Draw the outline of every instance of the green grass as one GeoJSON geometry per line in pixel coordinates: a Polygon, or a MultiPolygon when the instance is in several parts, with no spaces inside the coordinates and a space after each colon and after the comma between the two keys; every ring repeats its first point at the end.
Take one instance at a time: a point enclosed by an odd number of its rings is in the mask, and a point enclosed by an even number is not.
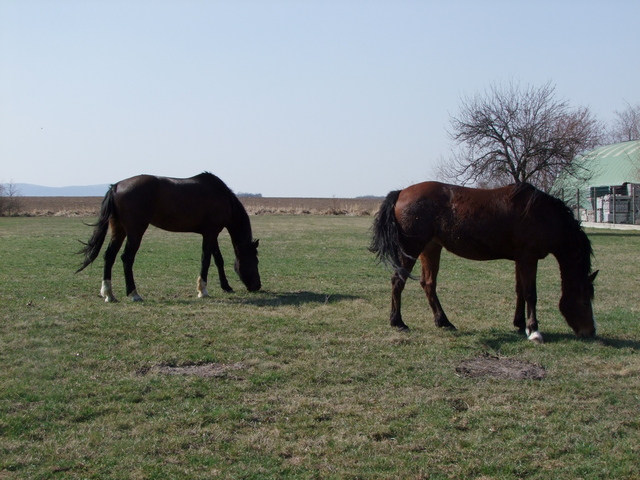
{"type": "Polygon", "coordinates": [[[514,301],[513,263],[505,262],[472,262],[444,255],[438,288],[443,305],[458,332],[436,329],[419,283],[410,281],[403,297],[403,315],[412,331],[400,334],[387,327],[390,302],[389,275],[366,249],[371,218],[318,216],[252,216],[255,235],[260,239],[261,292],[249,294],[233,273],[230,243],[225,233],[221,241],[233,294],[221,292],[212,268],[209,299],[197,299],[195,283],[199,268],[199,236],[172,234],[153,229],[146,235],[136,261],[136,278],[143,305],[125,301],[121,262],[114,268],[114,291],[122,302],[108,305],[98,296],[103,261],[75,276],[80,257],[74,254],[91,232],[80,220],[65,218],[0,218],[0,479],[57,479],[363,478],[594,479],[640,477],[640,345],[639,312],[640,233],[590,230],[600,274],[596,282],[597,340],[577,340],[558,312],[559,274],[554,258],[542,260],[539,270],[539,321],[546,344],[534,345],[511,329],[514,301]],[[540,382],[460,377],[454,369],[463,361],[487,353],[544,365],[548,375],[540,382]],[[162,374],[158,367],[209,364],[237,366],[210,377],[162,374]]]}

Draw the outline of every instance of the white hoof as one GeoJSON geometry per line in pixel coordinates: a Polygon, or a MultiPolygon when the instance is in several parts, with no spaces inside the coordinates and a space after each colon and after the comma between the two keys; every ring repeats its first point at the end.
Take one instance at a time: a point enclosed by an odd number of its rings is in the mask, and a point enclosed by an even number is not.
{"type": "Polygon", "coordinates": [[[543,337],[540,333],[539,331],[535,331],[528,335],[528,340],[529,340],[535,343],[540,344],[544,343],[543,337]]]}

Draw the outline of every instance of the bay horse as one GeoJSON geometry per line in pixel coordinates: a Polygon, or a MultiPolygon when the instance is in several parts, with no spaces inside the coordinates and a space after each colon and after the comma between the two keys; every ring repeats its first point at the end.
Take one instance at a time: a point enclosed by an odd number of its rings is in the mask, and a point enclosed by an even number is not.
{"type": "Polygon", "coordinates": [[[543,338],[539,331],[536,313],[536,278],[538,261],[551,253],[556,257],[560,269],[562,294],[558,307],[569,325],[579,337],[594,337],[596,330],[592,307],[594,292],[593,282],[598,272],[591,272],[592,246],[587,236],[564,202],[539,190],[527,183],[519,183],[495,189],[480,189],[457,186],[436,182],[424,182],[388,194],[374,218],[370,249],[380,261],[393,269],[390,325],[402,330],[407,328],[401,317],[401,295],[413,267],[419,258],[422,266],[420,282],[433,313],[435,326],[456,329],[446,316],[436,293],[437,279],[442,248],[464,258],[475,260],[509,259],[515,262],[516,286],[516,307],[513,324],[534,342],[541,343],[543,338]]]}
{"type": "Polygon", "coordinates": [[[142,300],[136,289],[133,273],[133,264],[143,236],[149,225],[173,232],[193,232],[203,235],[200,275],[197,280],[198,297],[208,297],[207,279],[212,255],[218,272],[221,289],[232,291],[225,274],[224,265],[217,238],[225,227],[230,235],[236,257],[234,269],[249,291],[256,291],[261,288],[257,252],[259,241],[253,241],[249,217],[241,202],[222,180],[210,173],[205,172],[191,178],[181,179],[144,175],[135,176],[111,185],[102,202],[98,221],[90,226],[95,226],[92,236],[79,253],[85,256],[83,264],[76,272],[80,272],[96,259],[105,240],[107,230],[111,229],[111,238],[104,255],[104,268],[101,293],[106,302],[116,302],[111,283],[112,270],[117,254],[126,238],[126,244],[122,256],[127,296],[136,301],[142,300]]]}

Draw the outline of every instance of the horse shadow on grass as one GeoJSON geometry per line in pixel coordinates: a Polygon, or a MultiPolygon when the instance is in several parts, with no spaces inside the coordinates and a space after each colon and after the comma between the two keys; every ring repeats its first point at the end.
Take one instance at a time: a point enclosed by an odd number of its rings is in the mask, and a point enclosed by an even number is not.
{"type": "Polygon", "coordinates": [[[344,301],[352,301],[362,298],[354,295],[334,294],[330,294],[307,291],[281,292],[275,292],[262,290],[259,294],[234,298],[230,297],[231,301],[236,303],[256,306],[261,307],[296,306],[300,306],[308,304],[335,304],[344,301]]]}
{"type": "Polygon", "coordinates": [[[568,331],[567,333],[548,333],[544,334],[545,343],[557,343],[570,341],[581,342],[619,349],[630,349],[634,351],[640,351],[640,341],[634,339],[624,338],[619,338],[608,336],[598,335],[594,338],[579,338],[568,331]]]}
{"type": "MultiPolygon", "coordinates": [[[[640,341],[626,338],[617,338],[609,336],[603,336],[599,335],[591,339],[578,338],[571,332],[562,333],[542,331],[544,342],[552,344],[567,342],[578,342],[593,343],[605,347],[609,347],[617,349],[630,349],[634,351],[640,351],[640,341]]],[[[500,351],[505,344],[514,344],[527,341],[526,336],[522,333],[515,330],[507,331],[498,331],[493,329],[479,334],[481,344],[492,350],[500,351]]],[[[471,335],[478,336],[478,332],[463,332],[457,331],[455,335],[471,335]]]]}
{"type": "Polygon", "coordinates": [[[484,346],[487,350],[494,351],[501,351],[504,346],[510,344],[517,344],[524,341],[527,341],[526,336],[516,330],[505,330],[491,329],[489,330],[480,332],[474,331],[476,332],[455,331],[455,336],[473,336],[477,338],[479,343],[484,346]]]}

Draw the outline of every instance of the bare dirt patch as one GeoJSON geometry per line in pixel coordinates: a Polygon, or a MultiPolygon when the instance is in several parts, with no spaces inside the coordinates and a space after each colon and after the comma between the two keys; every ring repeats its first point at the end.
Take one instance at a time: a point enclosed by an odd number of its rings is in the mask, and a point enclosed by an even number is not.
{"type": "Polygon", "coordinates": [[[520,380],[540,380],[545,377],[546,371],[542,366],[515,359],[484,354],[475,358],[464,360],[455,370],[460,376],[472,378],[488,377],[505,379],[520,380]]]}
{"type": "Polygon", "coordinates": [[[246,369],[246,365],[240,362],[231,364],[213,363],[195,364],[178,366],[164,365],[157,365],[140,373],[144,374],[153,373],[157,373],[167,375],[178,375],[204,377],[224,377],[228,376],[229,372],[246,369]]]}

